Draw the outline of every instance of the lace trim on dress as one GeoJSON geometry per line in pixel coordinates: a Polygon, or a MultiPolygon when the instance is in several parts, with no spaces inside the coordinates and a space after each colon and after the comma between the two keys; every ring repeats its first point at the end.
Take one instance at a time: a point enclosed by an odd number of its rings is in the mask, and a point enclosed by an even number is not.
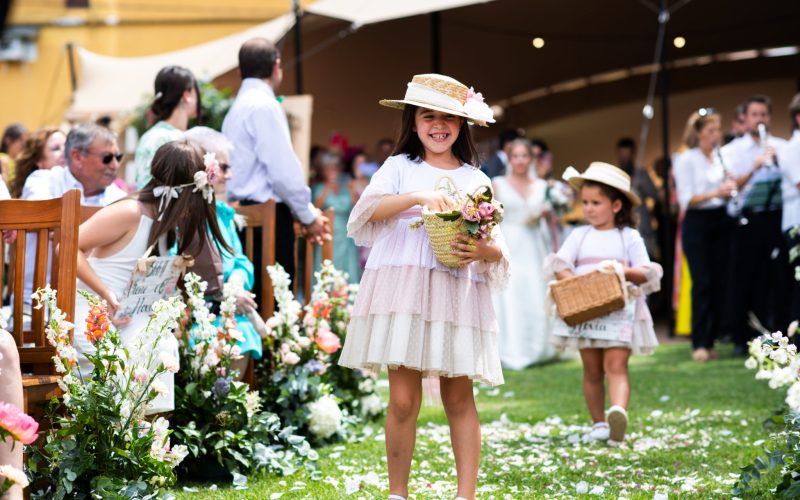
{"type": "Polygon", "coordinates": [[[347,230],[348,236],[354,240],[357,246],[368,247],[372,247],[376,241],[385,236],[393,231],[400,217],[396,216],[380,221],[371,221],[369,220],[384,197],[390,194],[382,191],[372,185],[368,185],[355,205],[352,210],[347,225],[347,230]]]}
{"type": "Polygon", "coordinates": [[[638,286],[644,294],[650,294],[658,292],[661,288],[661,280],[663,276],[663,269],[661,265],[653,262],[640,266],[644,271],[647,281],[638,286]]]}

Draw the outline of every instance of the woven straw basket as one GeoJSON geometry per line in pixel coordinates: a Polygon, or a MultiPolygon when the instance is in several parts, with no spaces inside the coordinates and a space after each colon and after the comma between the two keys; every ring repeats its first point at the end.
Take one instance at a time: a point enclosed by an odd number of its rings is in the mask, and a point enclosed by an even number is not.
{"type": "MultiPolygon", "coordinates": [[[[462,258],[453,254],[452,244],[456,241],[459,235],[468,233],[461,218],[452,221],[444,220],[435,213],[431,212],[423,211],[423,223],[435,255],[442,264],[448,267],[454,268],[463,267],[460,263],[462,258]]],[[[436,184],[436,189],[446,191],[457,201],[460,197],[453,180],[448,177],[441,177],[436,184]]]]}
{"type": "Polygon", "coordinates": [[[617,274],[594,271],[584,275],[573,277],[556,282],[551,285],[551,293],[555,302],[559,316],[570,326],[575,326],[581,323],[598,318],[625,307],[625,303],[622,285],[617,274]]]}

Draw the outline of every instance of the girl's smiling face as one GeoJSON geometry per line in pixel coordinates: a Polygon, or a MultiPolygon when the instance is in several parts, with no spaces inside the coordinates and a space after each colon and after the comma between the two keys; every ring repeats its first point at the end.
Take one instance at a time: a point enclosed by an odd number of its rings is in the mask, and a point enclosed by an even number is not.
{"type": "Polygon", "coordinates": [[[415,130],[425,150],[436,155],[444,154],[450,151],[458,136],[463,118],[446,113],[425,108],[418,108],[415,113],[415,130]]]}
{"type": "Polygon", "coordinates": [[[612,201],[610,197],[605,194],[599,186],[595,185],[584,185],[581,189],[581,197],[584,216],[587,221],[595,228],[600,230],[611,229],[615,227],[615,216],[622,208],[622,202],[619,200],[612,201]]]}

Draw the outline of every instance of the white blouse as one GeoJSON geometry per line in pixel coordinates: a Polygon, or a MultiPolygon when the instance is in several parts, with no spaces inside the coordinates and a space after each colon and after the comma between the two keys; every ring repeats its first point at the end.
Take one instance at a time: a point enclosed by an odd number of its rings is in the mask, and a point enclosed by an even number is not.
{"type": "Polygon", "coordinates": [[[716,156],[711,163],[699,148],[692,148],[679,156],[676,160],[674,172],[678,200],[682,209],[706,209],[722,207],[726,202],[721,198],[715,197],[689,208],[689,203],[692,197],[709,193],[719,188],[724,179],[724,171],[722,165],[716,156]]]}

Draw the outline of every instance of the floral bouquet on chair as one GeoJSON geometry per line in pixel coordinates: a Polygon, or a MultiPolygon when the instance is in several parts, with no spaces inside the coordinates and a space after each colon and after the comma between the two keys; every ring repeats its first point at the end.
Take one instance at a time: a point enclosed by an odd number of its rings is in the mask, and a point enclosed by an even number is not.
{"type": "Polygon", "coordinates": [[[503,204],[494,198],[491,186],[481,186],[471,194],[463,196],[459,194],[452,180],[444,176],[437,184],[437,188],[447,191],[456,202],[457,208],[449,212],[430,212],[423,206],[422,221],[412,224],[412,228],[424,226],[437,259],[443,264],[449,267],[458,267],[462,265],[461,258],[453,254],[452,245],[461,235],[465,235],[474,240],[481,239],[492,240],[492,230],[503,220],[503,204]]]}

